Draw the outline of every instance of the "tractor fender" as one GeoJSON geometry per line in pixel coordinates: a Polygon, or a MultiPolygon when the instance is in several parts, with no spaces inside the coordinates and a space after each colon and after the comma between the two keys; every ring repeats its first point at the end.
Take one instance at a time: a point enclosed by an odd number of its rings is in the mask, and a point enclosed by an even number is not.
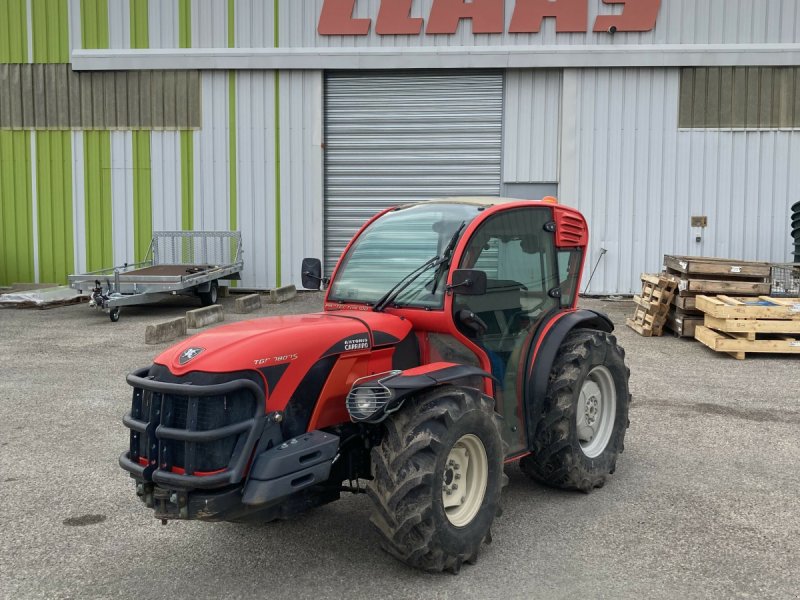
{"type": "MultiPolygon", "coordinates": [[[[476,366],[446,362],[436,362],[405,370],[393,372],[387,376],[364,378],[353,385],[353,389],[360,387],[373,387],[377,385],[391,391],[391,399],[379,410],[367,418],[356,420],[372,423],[379,423],[401,408],[406,399],[412,394],[445,384],[473,377],[489,378],[498,381],[493,375],[476,366]]],[[[355,417],[351,411],[351,417],[355,417]]]]}
{"type": "Polygon", "coordinates": [[[526,384],[525,395],[527,438],[530,444],[534,439],[541,417],[550,374],[562,343],[573,330],[580,329],[600,330],[609,333],[614,331],[614,325],[607,315],[601,312],[587,309],[581,309],[573,311],[558,313],[549,319],[545,320],[535,335],[530,347],[528,360],[526,364],[531,365],[526,384]]]}

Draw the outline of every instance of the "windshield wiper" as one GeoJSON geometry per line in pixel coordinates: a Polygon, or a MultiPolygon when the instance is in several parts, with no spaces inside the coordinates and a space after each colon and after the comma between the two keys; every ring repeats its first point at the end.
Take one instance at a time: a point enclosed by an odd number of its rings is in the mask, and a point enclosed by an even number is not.
{"type": "Polygon", "coordinates": [[[404,277],[375,303],[372,311],[381,312],[390,304],[410,285],[419,277],[428,270],[433,267],[439,267],[448,262],[461,232],[465,226],[465,221],[460,226],[455,232],[441,254],[433,257],[411,272],[404,277]]]}

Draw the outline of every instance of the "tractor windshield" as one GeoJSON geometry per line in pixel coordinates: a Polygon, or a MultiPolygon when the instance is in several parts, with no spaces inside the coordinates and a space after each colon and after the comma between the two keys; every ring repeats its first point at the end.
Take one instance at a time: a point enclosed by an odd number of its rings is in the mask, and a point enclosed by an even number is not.
{"type": "MultiPolygon", "coordinates": [[[[374,304],[412,272],[443,252],[457,230],[474,219],[482,207],[468,204],[440,203],[432,202],[405,207],[387,213],[371,224],[355,241],[343,259],[332,283],[328,299],[335,302],[350,302],[374,304]]],[[[407,286],[391,303],[398,305],[425,308],[442,308],[447,268],[437,268],[423,274],[407,286]]]]}

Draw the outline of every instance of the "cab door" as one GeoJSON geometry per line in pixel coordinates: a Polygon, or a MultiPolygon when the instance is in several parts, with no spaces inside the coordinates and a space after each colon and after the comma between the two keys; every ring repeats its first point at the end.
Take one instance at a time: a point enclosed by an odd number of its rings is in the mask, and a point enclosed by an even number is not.
{"type": "Polygon", "coordinates": [[[559,295],[559,263],[552,231],[552,211],[549,206],[510,209],[491,216],[476,230],[468,242],[458,268],[482,270],[487,274],[487,289],[485,294],[477,296],[456,295],[453,305],[454,320],[460,331],[485,350],[491,362],[492,373],[499,382],[495,384],[496,409],[504,418],[504,437],[509,446],[509,456],[527,450],[524,404],[525,364],[534,332],[548,312],[561,306],[559,295]],[[468,323],[470,312],[478,318],[468,323]]]}

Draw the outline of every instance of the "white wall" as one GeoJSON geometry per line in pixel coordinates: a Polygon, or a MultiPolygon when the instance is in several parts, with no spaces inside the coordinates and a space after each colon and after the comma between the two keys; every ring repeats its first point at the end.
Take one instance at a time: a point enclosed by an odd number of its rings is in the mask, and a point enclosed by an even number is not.
{"type": "Polygon", "coordinates": [[[590,224],[590,266],[597,261],[602,246],[609,250],[600,263],[589,291],[593,293],[633,293],[640,289],[639,273],[661,270],[663,254],[698,255],[781,262],[790,260],[789,209],[800,187],[800,131],[678,130],[679,69],[565,70],[562,109],[561,200],[582,210],[590,224]],[[702,231],[690,227],[690,216],[708,216],[710,226],[702,231]],[[699,232],[703,241],[694,241],[699,232]]]}
{"type": "Polygon", "coordinates": [[[504,183],[559,182],[559,158],[561,91],[561,70],[515,70],[506,71],[504,98],[503,157],[503,179],[504,183]]]}

